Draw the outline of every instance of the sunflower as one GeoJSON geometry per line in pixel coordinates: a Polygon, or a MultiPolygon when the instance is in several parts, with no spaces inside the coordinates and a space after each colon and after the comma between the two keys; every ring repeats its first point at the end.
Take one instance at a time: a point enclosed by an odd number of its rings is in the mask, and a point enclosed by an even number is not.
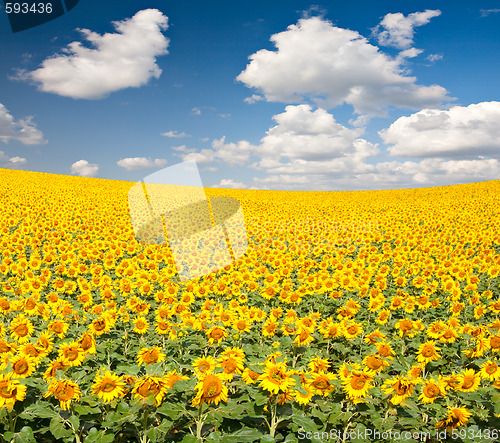
{"type": "Polygon", "coordinates": [[[392,356],[396,354],[390,345],[390,342],[383,342],[381,343],[376,343],[375,345],[377,349],[376,353],[378,356],[392,360],[393,358],[392,356]]]}
{"type": "Polygon", "coordinates": [[[306,393],[303,393],[298,390],[292,390],[293,395],[295,399],[295,401],[301,405],[305,405],[309,403],[314,395],[315,394],[315,390],[310,384],[306,382],[301,384],[301,388],[306,393]]]}
{"type": "Polygon", "coordinates": [[[232,325],[234,329],[238,331],[240,333],[246,332],[250,332],[251,330],[251,326],[249,322],[245,319],[241,318],[235,321],[234,321],[232,325]]]}
{"type": "Polygon", "coordinates": [[[223,382],[223,376],[220,374],[215,374],[210,373],[204,374],[203,378],[199,381],[195,388],[199,390],[197,393],[191,404],[193,407],[198,405],[201,407],[206,402],[209,406],[212,402],[216,405],[221,401],[227,402],[228,396],[228,389],[223,382]]]}
{"type": "Polygon", "coordinates": [[[370,371],[378,372],[383,370],[388,367],[390,363],[376,355],[367,355],[363,360],[363,364],[365,364],[370,371]]]}
{"type": "Polygon", "coordinates": [[[352,324],[344,323],[343,326],[343,332],[344,336],[348,339],[352,339],[359,335],[363,333],[363,329],[361,325],[361,324],[354,322],[352,324]]]}
{"type": "Polygon", "coordinates": [[[354,400],[358,400],[364,397],[368,394],[369,389],[372,387],[371,383],[373,379],[373,372],[366,369],[362,371],[357,370],[353,370],[348,378],[342,382],[344,391],[350,399],[354,400]]]}
{"type": "Polygon", "coordinates": [[[162,351],[161,347],[157,347],[149,348],[141,348],[138,354],[137,358],[137,362],[139,365],[148,364],[152,364],[164,361],[166,356],[162,351]]]}
{"type": "Polygon", "coordinates": [[[48,324],[47,329],[57,335],[60,339],[64,338],[69,327],[69,324],[61,320],[54,320],[48,324]]]}
{"type": "Polygon", "coordinates": [[[225,355],[220,358],[218,366],[223,368],[225,376],[227,374],[227,380],[230,381],[233,379],[234,374],[239,374],[243,371],[244,367],[243,363],[243,359],[238,357],[229,355],[225,355]]]}
{"type": "Polygon", "coordinates": [[[241,376],[243,380],[246,384],[252,384],[258,380],[261,374],[258,373],[248,368],[245,368],[241,376]]]}
{"type": "Polygon", "coordinates": [[[279,323],[275,321],[276,320],[272,317],[271,317],[266,320],[262,327],[262,335],[265,337],[274,336],[279,325],[279,323]]]}
{"type": "Polygon", "coordinates": [[[435,346],[435,342],[431,340],[424,343],[420,345],[419,350],[417,354],[417,360],[419,363],[423,363],[427,364],[428,363],[436,360],[440,358],[440,355],[436,351],[441,349],[435,346]]]}
{"type": "Polygon", "coordinates": [[[228,337],[228,334],[225,328],[226,327],[219,326],[215,326],[206,331],[206,335],[209,339],[209,343],[213,345],[216,340],[218,344],[220,344],[223,339],[228,337]]]}
{"type": "Polygon", "coordinates": [[[165,377],[164,378],[169,389],[172,388],[177,381],[188,380],[189,380],[189,376],[182,376],[178,374],[176,370],[172,370],[174,371],[168,371],[165,377]]]}
{"type": "Polygon", "coordinates": [[[10,409],[13,407],[16,401],[23,401],[26,395],[27,387],[23,385],[16,379],[12,380],[10,375],[0,374],[0,408],[3,407],[10,409]]]}
{"type": "Polygon", "coordinates": [[[92,354],[96,353],[96,341],[92,333],[87,331],[82,336],[78,341],[80,347],[85,353],[92,354]]]}
{"type": "Polygon", "coordinates": [[[308,329],[303,327],[299,327],[299,328],[296,332],[296,336],[293,342],[294,343],[298,346],[306,346],[311,343],[315,339],[311,336],[311,332],[308,329]]]}
{"type": "Polygon", "coordinates": [[[334,374],[323,371],[320,371],[316,373],[311,373],[312,379],[307,385],[314,391],[312,392],[326,397],[328,395],[336,388],[331,382],[337,378],[334,374]]]}
{"type": "Polygon", "coordinates": [[[488,360],[488,361],[482,364],[480,374],[483,379],[488,379],[492,381],[497,381],[500,377],[500,367],[497,363],[490,360],[488,360]]]}
{"type": "Polygon", "coordinates": [[[34,331],[34,327],[31,321],[27,318],[25,318],[24,314],[20,314],[11,321],[10,325],[11,337],[15,339],[19,343],[23,343],[27,341],[34,331]]]}
{"type": "Polygon", "coordinates": [[[38,348],[43,349],[43,354],[45,355],[51,352],[53,348],[52,340],[52,333],[49,331],[45,331],[40,333],[39,337],[36,344],[38,348]]]}
{"type": "Polygon", "coordinates": [[[103,316],[97,318],[89,325],[89,329],[92,334],[96,336],[100,336],[107,332],[109,332],[111,328],[111,323],[110,323],[108,318],[103,316]]]}
{"type": "Polygon", "coordinates": [[[397,405],[401,404],[405,399],[410,397],[413,393],[414,387],[418,382],[416,380],[401,376],[394,379],[389,379],[385,381],[382,387],[385,394],[393,394],[390,400],[392,404],[397,405]]]}
{"type": "Polygon", "coordinates": [[[35,371],[36,367],[36,359],[23,355],[18,355],[11,358],[10,361],[11,367],[12,369],[9,375],[13,378],[24,378],[28,377],[35,371]]]}
{"type": "Polygon", "coordinates": [[[444,383],[441,376],[440,376],[438,380],[432,378],[425,382],[423,387],[422,392],[418,399],[425,403],[433,403],[436,399],[436,398],[440,396],[444,397],[446,394],[444,383]]]}
{"type": "Polygon", "coordinates": [[[85,357],[85,351],[81,348],[79,343],[74,341],[70,343],[63,343],[60,348],[58,352],[58,358],[62,360],[65,365],[72,367],[81,365],[85,357]]]}
{"type": "Polygon", "coordinates": [[[110,371],[106,371],[102,376],[99,372],[96,377],[92,386],[92,392],[102,399],[106,404],[116,398],[123,397],[125,394],[125,381],[123,381],[123,377],[120,377],[110,371]]]}
{"type": "Polygon", "coordinates": [[[144,334],[148,331],[149,327],[149,323],[146,318],[142,316],[138,316],[133,320],[134,326],[133,331],[139,334],[144,334]]]}
{"type": "Polygon", "coordinates": [[[263,373],[259,378],[261,381],[260,386],[264,389],[276,395],[280,391],[284,392],[288,390],[290,386],[292,386],[296,383],[292,377],[291,379],[292,371],[288,371],[284,362],[278,362],[266,361],[266,367],[263,373]]]}
{"type": "Polygon", "coordinates": [[[330,366],[328,359],[322,359],[318,357],[314,357],[308,364],[309,367],[311,371],[312,372],[327,371],[330,366]]]}
{"type": "Polygon", "coordinates": [[[48,380],[56,377],[56,373],[58,370],[65,371],[69,366],[64,363],[61,359],[59,359],[49,362],[48,367],[44,373],[43,378],[46,380],[48,380]]]}
{"type": "Polygon", "coordinates": [[[161,403],[165,394],[169,388],[175,381],[170,380],[171,375],[166,378],[149,376],[145,376],[140,379],[135,380],[134,386],[132,392],[135,398],[138,398],[143,400],[150,396],[154,397],[154,405],[157,406],[161,403]]]}
{"type": "Polygon", "coordinates": [[[60,403],[60,407],[64,410],[68,410],[70,404],[72,400],[79,401],[81,393],[79,386],[71,380],[55,380],[48,386],[48,391],[43,397],[48,397],[51,395],[55,396],[60,403]]]}
{"type": "Polygon", "coordinates": [[[476,391],[480,384],[481,378],[480,374],[475,372],[474,369],[465,369],[462,373],[458,374],[457,378],[458,382],[457,390],[463,392],[471,392],[476,391]]]}
{"type": "Polygon", "coordinates": [[[195,369],[195,372],[199,374],[207,373],[212,372],[215,368],[217,364],[217,363],[216,359],[210,356],[206,356],[208,357],[201,357],[195,360],[192,365],[195,369]]]}
{"type": "Polygon", "coordinates": [[[449,431],[454,429],[467,423],[469,418],[472,414],[465,408],[456,408],[448,407],[448,414],[447,418],[438,422],[435,426],[437,428],[445,428],[449,431]]]}

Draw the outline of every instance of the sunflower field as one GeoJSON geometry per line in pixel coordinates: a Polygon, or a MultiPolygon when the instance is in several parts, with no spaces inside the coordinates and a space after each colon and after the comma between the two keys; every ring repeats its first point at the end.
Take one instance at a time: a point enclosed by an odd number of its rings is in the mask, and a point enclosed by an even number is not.
{"type": "Polygon", "coordinates": [[[301,192],[204,189],[209,197],[225,196],[237,199],[243,209],[248,240],[248,251],[231,265],[196,279],[181,281],[168,244],[143,244],[136,240],[129,216],[127,194],[133,183],[0,169],[0,442],[181,442],[185,443],[419,441],[489,442],[500,439],[500,181],[421,189],[351,192],[301,192]]]}

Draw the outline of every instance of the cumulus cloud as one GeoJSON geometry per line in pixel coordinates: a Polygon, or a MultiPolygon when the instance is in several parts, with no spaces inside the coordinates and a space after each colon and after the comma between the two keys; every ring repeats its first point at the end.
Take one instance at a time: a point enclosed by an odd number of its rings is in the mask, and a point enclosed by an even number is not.
{"type": "Polygon", "coordinates": [[[180,132],[172,130],[160,134],[168,138],[180,138],[191,137],[190,135],[185,133],[186,132],[180,132]]]}
{"type": "Polygon", "coordinates": [[[7,143],[12,140],[16,140],[26,145],[38,145],[47,143],[47,140],[44,139],[43,134],[32,121],[33,117],[25,117],[24,119],[20,119],[16,121],[4,105],[0,103],[0,140],[5,143],[7,143]]]}
{"type": "Polygon", "coordinates": [[[414,32],[414,28],[427,24],[431,18],[439,16],[442,12],[439,10],[427,10],[423,12],[416,12],[405,16],[401,13],[392,13],[386,14],[378,26],[373,29],[373,33],[376,37],[380,45],[386,46],[390,46],[401,49],[405,49],[410,48],[413,43],[414,32]]]}
{"type": "Polygon", "coordinates": [[[0,151],[0,167],[2,168],[15,169],[19,168],[24,164],[26,163],[26,159],[17,156],[11,157],[10,157],[4,153],[6,152],[0,151]]]}
{"type": "Polygon", "coordinates": [[[76,174],[83,177],[94,177],[97,173],[99,168],[97,164],[91,164],[85,160],[80,160],[72,164],[71,169],[71,174],[76,174]]]}
{"type": "Polygon", "coordinates": [[[287,30],[272,36],[271,40],[276,47],[275,51],[261,50],[250,56],[250,62],[237,78],[247,86],[258,89],[268,101],[295,103],[311,99],[324,108],[331,108],[347,103],[352,105],[357,114],[385,115],[384,107],[388,105],[420,109],[424,107],[437,107],[445,100],[449,100],[446,89],[438,85],[424,86],[416,84],[416,78],[405,75],[401,65],[402,59],[394,59],[381,52],[357,32],[333,26],[331,23],[318,17],[312,17],[305,19],[300,19],[296,25],[289,26],[287,30]]]}
{"type": "Polygon", "coordinates": [[[246,165],[258,170],[263,170],[273,175],[340,173],[364,172],[372,170],[373,166],[366,163],[365,159],[378,153],[377,146],[359,137],[364,130],[358,128],[350,129],[336,122],[332,115],[322,108],[313,110],[311,105],[288,105],[284,112],[273,117],[277,124],[269,129],[258,145],[253,145],[245,140],[227,144],[225,137],[212,141],[212,149],[206,149],[184,156],[183,161],[195,160],[199,163],[211,163],[218,160],[231,166],[246,165]]]}
{"type": "Polygon", "coordinates": [[[92,47],[87,47],[77,41],[71,43],[59,53],[44,60],[39,68],[31,72],[21,72],[17,78],[31,80],[38,84],[39,90],[77,99],[100,99],[115,91],[131,87],[139,87],[145,84],[152,78],[159,78],[162,71],[156,63],[156,58],[167,53],[169,41],[162,33],[168,26],[168,18],[157,9],[148,9],[137,12],[132,18],[112,23],[117,32],[102,35],[87,29],[78,30],[92,47]]]}
{"type": "Polygon", "coordinates": [[[247,187],[241,182],[236,182],[232,179],[222,179],[219,184],[214,185],[214,187],[224,188],[243,189],[247,187]]]}
{"type": "Polygon", "coordinates": [[[265,98],[260,95],[256,94],[252,94],[250,97],[246,97],[244,100],[245,103],[252,104],[256,103],[258,101],[265,100],[263,99],[265,98]]]}
{"type": "Polygon", "coordinates": [[[493,101],[473,104],[466,107],[456,106],[448,110],[440,110],[424,109],[409,116],[400,117],[386,129],[379,133],[384,142],[391,145],[388,149],[391,155],[403,157],[438,157],[469,158],[481,155],[500,157],[500,102],[493,101]]]}
{"type": "Polygon", "coordinates": [[[125,158],[118,161],[117,164],[125,169],[129,171],[134,170],[157,167],[164,167],[167,163],[167,159],[155,159],[153,160],[149,158],[141,157],[135,157],[133,158],[125,158]]]}

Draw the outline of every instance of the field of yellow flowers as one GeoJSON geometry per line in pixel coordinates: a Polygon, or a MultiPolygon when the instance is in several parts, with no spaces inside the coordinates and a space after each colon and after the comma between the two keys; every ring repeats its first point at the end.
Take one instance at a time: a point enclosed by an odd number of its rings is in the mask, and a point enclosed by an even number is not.
{"type": "Polygon", "coordinates": [[[236,197],[243,209],[249,244],[247,252],[231,265],[195,280],[180,281],[168,244],[152,245],[137,243],[129,216],[127,194],[133,183],[0,169],[0,441],[29,442],[204,442],[208,443],[358,441],[407,441],[498,441],[500,430],[500,181],[432,188],[360,192],[296,192],[206,189],[207,195],[236,197]]]}

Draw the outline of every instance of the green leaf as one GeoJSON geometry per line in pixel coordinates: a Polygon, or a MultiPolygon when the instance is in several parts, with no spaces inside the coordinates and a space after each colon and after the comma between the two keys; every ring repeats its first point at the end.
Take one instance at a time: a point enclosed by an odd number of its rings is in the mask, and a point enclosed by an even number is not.
{"type": "Polygon", "coordinates": [[[268,435],[266,435],[260,439],[260,443],[275,443],[276,441],[272,436],[268,435]]]}
{"type": "Polygon", "coordinates": [[[24,426],[20,431],[16,437],[16,442],[23,443],[36,443],[36,440],[34,436],[32,428],[28,426],[24,426]]]}
{"type": "Polygon", "coordinates": [[[172,420],[176,420],[182,416],[185,411],[184,407],[182,404],[176,403],[164,403],[159,407],[157,408],[156,412],[162,415],[164,415],[168,417],[172,420]]]}
{"type": "Polygon", "coordinates": [[[53,404],[46,402],[38,402],[27,407],[20,415],[21,418],[26,419],[32,419],[33,417],[46,418],[56,418],[60,416],[53,408],[53,404]]]}
{"type": "Polygon", "coordinates": [[[225,434],[222,440],[222,443],[231,443],[236,442],[241,443],[252,442],[263,437],[262,433],[255,429],[246,427],[244,427],[237,432],[230,434],[225,434]]]}
{"type": "Polygon", "coordinates": [[[207,438],[206,437],[205,443],[219,443],[222,439],[222,435],[217,431],[213,431],[215,432],[211,432],[207,438]]]}
{"type": "Polygon", "coordinates": [[[61,439],[72,436],[73,432],[65,427],[64,423],[60,417],[58,418],[53,418],[50,423],[50,430],[53,435],[56,439],[61,439]]]}
{"type": "Polygon", "coordinates": [[[79,430],[80,426],[80,421],[78,417],[74,415],[73,415],[68,418],[68,419],[71,423],[77,432],[79,430]]]}
{"type": "Polygon", "coordinates": [[[97,414],[101,412],[100,408],[87,406],[79,405],[74,405],[74,409],[76,413],[81,416],[84,415],[97,414]]]}
{"type": "Polygon", "coordinates": [[[94,427],[89,430],[89,431],[86,438],[85,439],[85,443],[113,443],[114,439],[114,434],[110,433],[106,433],[106,431],[105,430],[99,431],[94,427]]]}
{"type": "MultiPolygon", "coordinates": [[[[181,441],[181,443],[195,443],[199,442],[199,441],[196,436],[189,434],[187,434],[181,441]]],[[[201,443],[201,440],[200,441],[201,443]]]]}
{"type": "Polygon", "coordinates": [[[315,422],[310,418],[304,416],[296,415],[298,414],[293,414],[291,418],[293,424],[293,428],[302,429],[306,432],[314,432],[318,430],[318,428],[315,422]]]}

